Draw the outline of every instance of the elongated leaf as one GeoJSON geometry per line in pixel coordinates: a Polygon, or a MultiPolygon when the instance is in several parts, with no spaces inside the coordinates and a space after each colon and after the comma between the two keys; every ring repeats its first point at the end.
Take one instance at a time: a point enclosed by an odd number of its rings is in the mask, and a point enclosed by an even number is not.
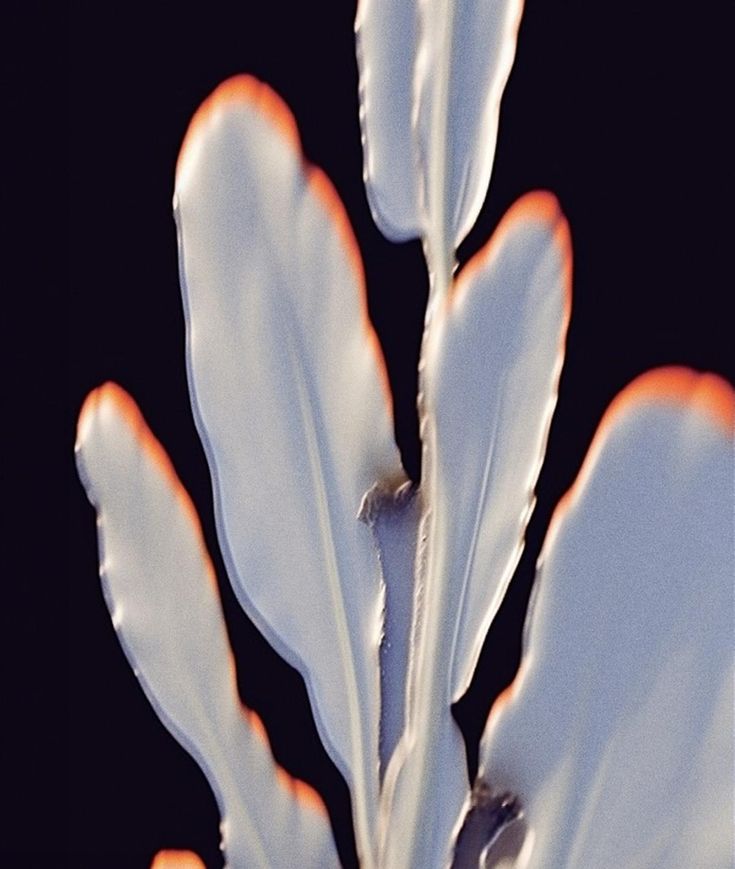
{"type": "Polygon", "coordinates": [[[345,213],[325,175],[302,161],[293,120],[284,105],[267,87],[246,76],[224,83],[196,114],[182,150],[176,179],[176,213],[179,231],[181,275],[188,329],[188,356],[192,402],[213,475],[219,536],[240,602],[280,652],[304,673],[321,737],[352,788],[358,850],[367,866],[370,861],[378,790],[379,664],[383,601],[378,562],[369,527],[357,519],[364,493],[375,483],[400,476],[381,357],[367,317],[360,259],[345,213]]]}
{"type": "Polygon", "coordinates": [[[643,376],[620,395],[603,421],[574,488],[558,508],[542,554],[521,671],[508,694],[492,710],[481,746],[481,774],[491,789],[514,792],[523,807],[528,834],[516,867],[668,867],[731,867],[733,855],[733,671],[735,643],[733,608],[735,481],[735,393],[720,379],[680,369],[663,369],[643,376]]]}
{"type": "Polygon", "coordinates": [[[393,240],[433,235],[448,258],[475,222],[487,190],[494,156],[500,100],[513,60],[522,6],[521,0],[407,0],[361,0],[356,21],[367,192],[376,220],[382,231],[393,240]]]}
{"type": "Polygon", "coordinates": [[[389,791],[391,827],[405,832],[399,847],[411,841],[417,866],[443,866],[447,860],[454,822],[467,794],[466,764],[460,738],[430,732],[441,727],[456,732],[449,705],[468,687],[488,626],[498,608],[522,550],[523,536],[533,505],[533,490],[540,466],[556,396],[570,306],[571,249],[568,228],[554,198],[538,192],[518,201],[501,223],[487,248],[470,264],[445,304],[437,310],[425,344],[424,464],[422,537],[427,538],[419,576],[409,689],[406,738],[394,764],[403,763],[394,797],[389,791]]]}
{"type": "Polygon", "coordinates": [[[109,383],[88,396],[80,418],[77,447],[79,469],[89,497],[98,512],[100,569],[105,597],[123,648],[159,718],[202,767],[217,797],[222,815],[223,846],[232,866],[314,865],[337,866],[338,862],[326,813],[317,795],[304,784],[291,779],[274,764],[260,719],[239,705],[234,665],[225,630],[213,569],[206,552],[195,512],[162,447],[154,438],[132,400],[121,388],[109,383]]]}

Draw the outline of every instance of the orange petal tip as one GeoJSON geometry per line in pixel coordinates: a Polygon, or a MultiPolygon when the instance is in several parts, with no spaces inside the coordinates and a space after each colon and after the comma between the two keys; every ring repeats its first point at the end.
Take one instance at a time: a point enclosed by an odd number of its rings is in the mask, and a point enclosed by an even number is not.
{"type": "Polygon", "coordinates": [[[307,807],[321,815],[326,817],[326,808],[319,794],[308,784],[292,776],[281,767],[277,765],[275,765],[276,776],[280,785],[289,792],[290,792],[296,801],[302,805],[307,807]]]}
{"type": "Polygon", "coordinates": [[[297,127],[292,114],[283,100],[265,83],[248,74],[241,74],[232,77],[221,83],[199,107],[191,120],[183,140],[176,167],[176,182],[177,188],[196,144],[205,129],[210,126],[217,116],[228,109],[239,106],[252,108],[272,124],[292,145],[296,150],[300,150],[300,142],[297,127]]]}
{"type": "Polygon", "coordinates": [[[606,412],[600,425],[601,429],[612,424],[618,416],[632,406],[649,403],[665,403],[691,407],[707,416],[728,435],[735,433],[735,391],[729,383],[719,376],[712,373],[701,373],[685,367],[671,366],[652,370],[641,375],[629,384],[613,401],[606,412]]]}
{"type": "Polygon", "coordinates": [[[727,437],[735,437],[735,391],[729,383],[719,376],[712,373],[702,373],[685,367],[669,366],[651,370],[640,375],[618,393],[606,410],[598,426],[575,481],[559,502],[552,516],[541,557],[554,538],[563,519],[582,491],[607,438],[614,427],[626,414],[638,408],[655,405],[673,405],[694,410],[706,418],[727,437]]]}
{"type": "Polygon", "coordinates": [[[80,412],[77,427],[76,447],[79,449],[88,436],[92,424],[96,415],[106,408],[113,408],[124,417],[136,432],[140,430],[142,418],[133,400],[126,391],[114,382],[108,381],[90,392],[84,402],[80,412]]]}
{"type": "Polygon", "coordinates": [[[93,390],[84,401],[78,421],[76,449],[81,450],[96,418],[112,413],[120,417],[138,443],[142,451],[165,479],[176,497],[183,512],[187,515],[202,552],[202,556],[215,590],[217,585],[214,571],[206,549],[199,519],[195,506],[180,480],[167,452],[148,426],[136,402],[124,389],[114,382],[109,381],[93,390]]]}
{"type": "Polygon", "coordinates": [[[248,74],[241,74],[228,79],[218,86],[196,111],[190,123],[181,147],[176,168],[176,188],[180,186],[204,132],[222,111],[239,105],[253,109],[272,124],[289,143],[301,160],[304,173],[311,193],[319,202],[330,219],[359,286],[364,330],[368,346],[375,358],[383,392],[389,412],[392,416],[392,395],[380,344],[369,317],[363,264],[358,244],[347,213],[336,189],[326,174],[304,158],[296,122],[286,103],[266,84],[248,74]]]}
{"type": "Polygon", "coordinates": [[[568,322],[571,311],[572,283],[572,264],[573,260],[571,236],[568,222],[555,195],[549,191],[535,190],[525,194],[515,201],[504,214],[488,241],[470,260],[460,274],[448,297],[449,304],[453,304],[455,295],[473,279],[474,275],[486,266],[515,227],[522,223],[536,222],[548,225],[551,229],[554,242],[561,253],[563,264],[563,279],[565,291],[565,315],[568,322]]]}
{"type": "Polygon", "coordinates": [[[156,854],[151,865],[151,869],[206,869],[204,862],[195,852],[186,850],[162,850],[156,854]]]}

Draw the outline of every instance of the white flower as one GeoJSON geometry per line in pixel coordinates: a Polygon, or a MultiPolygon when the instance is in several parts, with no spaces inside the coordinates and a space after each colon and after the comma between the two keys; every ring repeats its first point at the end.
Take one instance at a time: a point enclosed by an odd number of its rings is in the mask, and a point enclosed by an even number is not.
{"type": "MultiPolygon", "coordinates": [[[[673,369],[646,375],[626,390],[604,420],[573,494],[558,511],[547,539],[522,669],[507,702],[495,704],[482,745],[480,779],[469,793],[463,743],[449,708],[469,684],[482,642],[520,556],[555,399],[570,309],[571,247],[568,226],[551,194],[530,194],[513,207],[484,248],[454,282],[454,250],[474,222],[488,184],[500,96],[512,61],[519,7],[510,1],[479,17],[471,4],[443,9],[437,4],[360,6],[359,34],[368,192],[379,223],[392,238],[422,236],[432,283],[422,357],[420,402],[425,471],[419,493],[407,492],[392,434],[390,397],[380,351],[367,315],[360,257],[345,213],[327,177],[303,161],[293,118],[271,89],[247,76],[224,83],[195,115],[177,167],[176,202],[192,405],[214,479],[219,540],[238,600],[274,646],[304,674],[321,738],[351,788],[357,847],[364,867],[490,866],[507,859],[519,866],[726,865],[731,852],[732,687],[731,539],[733,390],[714,377],[673,369]],[[476,99],[457,101],[453,88],[473,77],[476,99]]],[[[219,800],[225,853],[232,866],[330,866],[338,861],[320,798],[275,767],[258,717],[240,707],[215,584],[193,507],[163,451],[126,393],[110,383],[91,394],[79,418],[79,470],[99,515],[102,586],[122,643],[159,717],[202,766],[219,800]]]]}

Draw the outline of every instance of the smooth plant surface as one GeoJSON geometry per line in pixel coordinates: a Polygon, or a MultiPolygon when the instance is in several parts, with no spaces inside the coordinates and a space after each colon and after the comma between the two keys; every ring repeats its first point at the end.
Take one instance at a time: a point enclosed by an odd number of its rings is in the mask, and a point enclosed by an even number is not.
{"type": "Polygon", "coordinates": [[[606,413],[575,485],[556,510],[539,562],[535,594],[527,620],[524,657],[517,680],[493,708],[481,743],[479,776],[497,788],[520,795],[529,829],[517,866],[729,866],[733,856],[733,651],[735,644],[732,610],[733,546],[733,391],[717,378],[671,367],[643,374],[622,393],[606,413]]]}
{"type": "MultiPolygon", "coordinates": [[[[734,402],[732,389],[717,378],[674,368],[649,374],[628,388],[604,418],[574,490],[557,511],[544,549],[521,671],[508,696],[494,706],[482,743],[478,780],[470,790],[463,741],[449,709],[469,685],[483,640],[520,557],[556,397],[571,310],[571,233],[556,201],[549,193],[530,193],[511,208],[484,249],[454,278],[456,248],[471,227],[488,188],[501,94],[512,63],[520,5],[471,3],[361,4],[357,23],[367,192],[378,224],[391,239],[421,237],[431,278],[418,395],[424,457],[419,490],[406,483],[392,435],[391,400],[380,350],[368,318],[361,258],[343,207],[326,176],[303,160],[292,115],[270,88],[246,75],[225,82],[195,114],[177,166],[175,202],[192,406],[212,474],[220,546],[239,602],[270,642],[304,675],[321,739],[350,787],[358,855],[365,867],[524,866],[727,866],[732,856],[732,695],[732,506],[734,402]],[[477,102],[456,97],[472,79],[477,102]]],[[[331,866],[339,863],[320,797],[276,767],[258,717],[240,706],[214,578],[191,502],[129,395],[110,383],[91,393],[79,418],[79,471],[98,515],[102,585],[122,645],[160,719],[201,765],[219,801],[225,857],[231,866],[331,866]]]]}

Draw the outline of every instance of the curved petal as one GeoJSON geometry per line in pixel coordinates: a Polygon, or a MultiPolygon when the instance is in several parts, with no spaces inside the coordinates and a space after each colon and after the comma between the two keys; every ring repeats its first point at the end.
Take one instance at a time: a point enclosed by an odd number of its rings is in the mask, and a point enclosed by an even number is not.
{"type": "Polygon", "coordinates": [[[500,101],[511,68],[522,7],[522,0],[455,0],[408,0],[360,0],[356,22],[366,186],[375,219],[382,231],[393,241],[437,233],[448,261],[475,221],[487,192],[494,156],[500,101]]]}
{"type": "Polygon", "coordinates": [[[401,476],[399,456],[393,441],[389,394],[377,342],[367,317],[360,257],[345,212],[325,175],[302,161],[293,119],[280,99],[263,84],[243,75],[222,85],[197,112],[186,138],[177,169],[176,202],[182,284],[188,327],[188,363],[193,407],[212,472],[221,546],[240,602],[279,651],[304,674],[321,737],[352,788],[358,851],[368,861],[378,790],[379,662],[383,599],[378,560],[368,526],[357,520],[364,494],[377,480],[386,483],[401,476]]]}
{"type": "Polygon", "coordinates": [[[222,814],[223,847],[233,866],[312,865],[337,866],[338,861],[326,813],[318,796],[305,784],[292,779],[274,763],[262,724],[255,714],[241,708],[235,682],[235,667],[227,640],[213,568],[206,552],[194,508],[160,444],[151,433],[130,396],[112,383],[90,393],[80,416],[77,444],[78,467],[89,497],[98,512],[100,569],[105,597],[122,646],[146,694],[162,722],[202,767],[217,797],[222,814]]]}
{"type": "Polygon", "coordinates": [[[542,555],[535,595],[527,625],[526,648],[519,676],[491,713],[481,747],[481,775],[491,788],[516,793],[524,810],[528,832],[517,867],[651,867],[731,866],[733,851],[733,610],[735,435],[735,392],[718,378],[681,369],[664,369],[642,376],[622,393],[604,418],[575,486],[557,509],[542,555]]]}
{"type": "Polygon", "coordinates": [[[557,395],[571,306],[571,243],[568,225],[553,195],[539,192],[526,195],[508,211],[486,248],[468,265],[442,314],[438,316],[427,346],[425,376],[431,474],[426,484],[432,513],[430,538],[430,594],[441,597],[444,619],[438,627],[447,633],[431,642],[442,646],[442,659],[450,665],[450,701],[457,701],[469,686],[485,637],[522,552],[523,538],[534,504],[534,488],[540,470],[557,395]]]}
{"type": "Polygon", "coordinates": [[[429,328],[424,357],[424,463],[422,540],[409,688],[406,737],[393,772],[398,788],[394,797],[387,789],[386,801],[392,801],[390,827],[404,830],[404,839],[417,849],[417,866],[445,865],[457,815],[468,793],[464,750],[449,707],[468,687],[485,635],[519,559],[557,392],[570,307],[571,249],[568,227],[553,196],[536,192],[521,199],[507,214],[489,244],[468,267],[446,304],[439,308],[429,328]],[[440,728],[456,732],[455,736],[439,733],[440,728]],[[431,819],[419,816],[430,810],[431,819]]]}
{"type": "Polygon", "coordinates": [[[360,109],[366,193],[375,222],[388,239],[398,242],[421,236],[425,223],[414,133],[414,70],[419,41],[418,3],[411,0],[359,0],[356,21],[356,47],[360,78],[360,109]]]}

